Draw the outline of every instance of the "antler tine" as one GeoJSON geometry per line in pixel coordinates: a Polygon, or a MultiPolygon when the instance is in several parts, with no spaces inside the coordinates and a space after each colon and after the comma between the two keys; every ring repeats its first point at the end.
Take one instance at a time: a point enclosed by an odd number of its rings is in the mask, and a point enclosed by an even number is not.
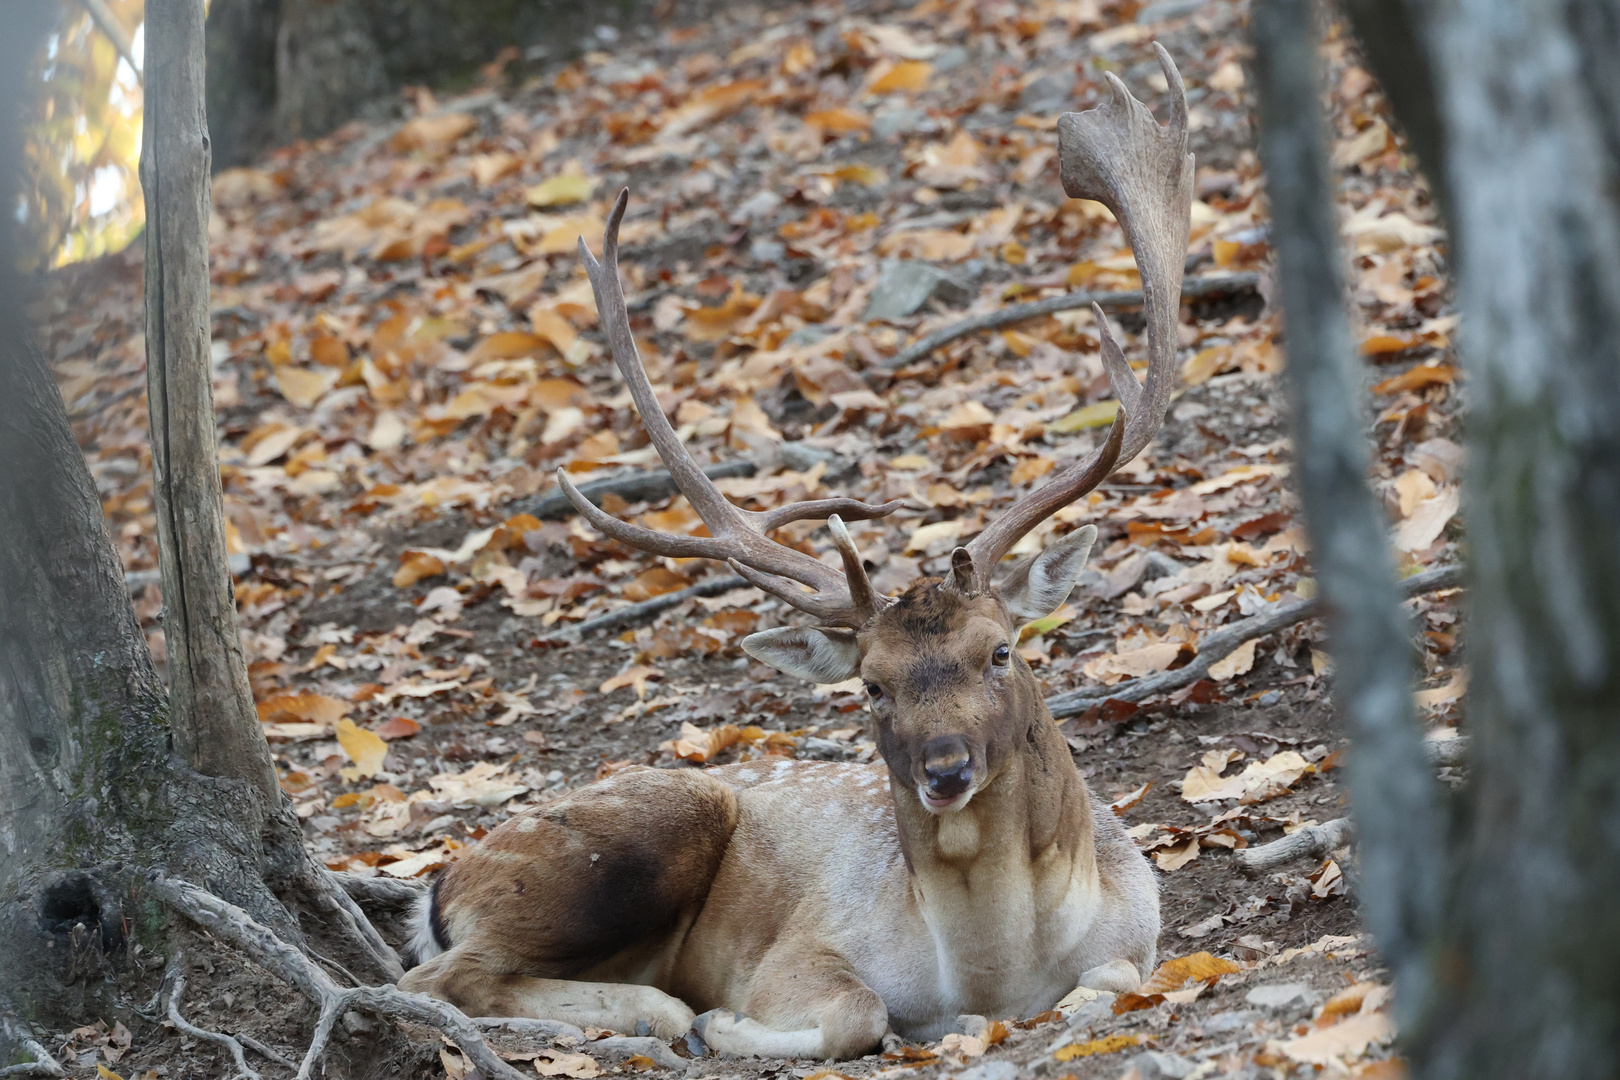
{"type": "Polygon", "coordinates": [[[1162,424],[1174,382],[1180,290],[1189,232],[1194,159],[1187,149],[1187,110],[1183,81],[1168,53],[1155,42],[1155,50],[1168,84],[1171,118],[1163,128],[1113,73],[1106,74],[1113,94],[1109,101],[1083,113],[1065,113],[1058,122],[1061,180],[1068,196],[1103,202],[1120,222],[1142,278],[1149,358],[1145,385],[1138,382],[1100,309],[1094,306],[1104,366],[1122,407],[1103,447],[1044,487],[1021,498],[969,544],[979,587],[987,584],[999,560],[1038,522],[1091,490],[1119,464],[1134,459],[1162,424]]]}
{"type": "Polygon", "coordinates": [[[628,203],[628,189],[622,190],[605,226],[602,262],[596,261],[582,237],[579,246],[614,360],[654,446],[680,491],[686,496],[711,534],[708,538],[662,533],[616,519],[590,503],[559,468],[558,484],[581,514],[608,536],[642,550],[673,557],[702,557],[731,562],[755,584],[768,579],[772,594],[835,625],[861,625],[860,611],[871,607],[853,602],[850,583],[835,569],[810,556],[769,539],[766,533],[789,522],[840,514],[859,520],[883,517],[904,505],[900,500],[876,506],[851,499],[816,500],[758,512],[737,508],[725,497],[690,456],[665,414],[645,371],[631,331],[626,302],[618,274],[619,229],[628,203]],[[795,593],[781,579],[811,587],[814,593],[795,593]]]}
{"type": "Polygon", "coordinates": [[[841,557],[853,607],[863,615],[863,623],[881,609],[894,602],[891,598],[877,596],[866,573],[863,561],[842,519],[835,514],[828,518],[829,528],[841,557]]]}

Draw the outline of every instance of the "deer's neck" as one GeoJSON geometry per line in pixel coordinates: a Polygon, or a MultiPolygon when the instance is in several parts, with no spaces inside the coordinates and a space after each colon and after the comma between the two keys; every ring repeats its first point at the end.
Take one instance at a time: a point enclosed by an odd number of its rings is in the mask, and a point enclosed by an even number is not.
{"type": "Polygon", "coordinates": [[[1090,795],[1050,714],[1042,707],[1028,737],[963,809],[944,815],[929,814],[912,792],[895,790],[897,821],[912,876],[914,897],[939,946],[941,959],[964,1000],[989,1000],[1009,973],[1031,965],[1045,968],[1047,959],[1064,951],[1067,939],[1083,937],[1098,889],[1090,795]]]}

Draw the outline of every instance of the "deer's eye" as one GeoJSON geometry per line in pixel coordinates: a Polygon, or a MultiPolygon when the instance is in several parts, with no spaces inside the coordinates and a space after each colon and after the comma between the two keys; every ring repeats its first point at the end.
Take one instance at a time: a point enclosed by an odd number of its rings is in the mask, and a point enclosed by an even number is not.
{"type": "Polygon", "coordinates": [[[998,666],[1004,666],[1009,663],[1011,653],[1009,645],[1003,643],[996,648],[992,655],[992,662],[998,666]]]}
{"type": "Polygon", "coordinates": [[[873,682],[868,681],[864,683],[864,687],[870,698],[874,701],[880,700],[883,696],[883,690],[879,685],[873,682]]]}

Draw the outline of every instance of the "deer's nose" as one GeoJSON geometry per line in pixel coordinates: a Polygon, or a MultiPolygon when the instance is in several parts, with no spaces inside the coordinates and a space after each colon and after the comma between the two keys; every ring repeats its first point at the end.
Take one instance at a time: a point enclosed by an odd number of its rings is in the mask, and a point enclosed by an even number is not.
{"type": "Polygon", "coordinates": [[[942,799],[951,799],[968,790],[973,780],[973,768],[970,754],[964,741],[958,738],[948,737],[929,741],[924,750],[924,773],[929,794],[942,799]]]}

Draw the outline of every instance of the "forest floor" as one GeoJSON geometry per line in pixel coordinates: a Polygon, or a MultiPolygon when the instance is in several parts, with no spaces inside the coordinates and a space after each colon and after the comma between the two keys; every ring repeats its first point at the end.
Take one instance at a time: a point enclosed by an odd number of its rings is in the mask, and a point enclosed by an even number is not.
{"type": "MultiPolygon", "coordinates": [[[[582,482],[658,465],[604,347],[573,243],[582,232],[595,250],[613,197],[631,188],[622,262],[635,330],[661,400],[701,462],[751,461],[755,471],[718,482],[731,498],[756,509],[829,494],[908,501],[906,512],[851,527],[883,592],[944,569],[950,550],[1018,494],[1096,444],[1112,415],[1090,312],[1068,312],[960,340],[898,370],[883,361],[922,334],[1017,299],[1138,285],[1119,228],[1103,208],[1064,197],[1056,168],[1056,116],[1106,98],[1109,71],[1164,117],[1154,40],[1181,66],[1198,164],[1188,277],[1267,267],[1264,179],[1256,162],[1244,0],[924,0],[916,5],[819,2],[735,7],[699,26],[672,20],[540,73],[492,66],[483,85],[453,97],[415,91],[397,123],[354,127],[216,177],[213,237],[215,396],[243,637],[265,730],[314,852],[335,870],[424,880],[507,816],[632,763],[679,767],[773,755],[867,761],[875,755],[857,685],[808,687],[747,659],[741,636],[792,620],[783,605],[748,587],[687,601],[642,622],[583,637],[570,627],[629,604],[727,576],[723,567],[635,554],[543,505],[561,465],[582,482]],[[941,271],[912,305],[895,283],[920,265],[941,271]]],[[[1007,1022],[836,1069],[849,1076],[1017,1076],[1395,1075],[1385,972],[1357,922],[1348,849],[1245,877],[1231,852],[1347,813],[1320,624],[1306,622],[1242,648],[1198,684],[1139,705],[1113,702],[1063,722],[1077,764],[1161,868],[1164,925],[1158,994],[1007,1022]]],[[[1280,322],[1260,290],[1187,303],[1181,328],[1182,382],[1161,435],[1107,484],[1025,540],[1026,552],[1087,521],[1102,530],[1091,567],[1059,616],[1032,627],[1019,650],[1052,692],[1116,683],[1186,663],[1210,629],[1314,593],[1289,465],[1280,322]]],[[[1374,411],[1375,474],[1405,573],[1457,561],[1458,400],[1444,243],[1428,193],[1341,25],[1323,44],[1351,298],[1374,411]]],[[[35,307],[38,330],[100,490],[156,657],[164,657],[146,429],[138,251],[56,272],[35,307]]],[[[79,1031],[41,1033],[77,1077],[226,1075],[219,1049],[147,1023],[89,1016],[79,1031]]],[[[295,995],[249,965],[216,956],[193,974],[188,1019],[301,1055],[311,1018],[295,995]]],[[[1459,691],[1454,591],[1411,601],[1424,667],[1419,702],[1432,738],[1455,735],[1459,691]]],[[[820,1063],[705,1059],[690,1076],[812,1076],[820,1063]]],[[[608,508],[665,531],[698,524],[683,497],[608,508]]],[[[536,1064],[556,1076],[633,1068],[561,1057],[552,1048],[536,1064]]],[[[825,557],[827,533],[809,522],[780,538],[825,557]]],[[[1121,310],[1128,358],[1144,355],[1139,315],[1121,310]]],[[[267,1078],[292,1071],[255,1057],[267,1078]]]]}

